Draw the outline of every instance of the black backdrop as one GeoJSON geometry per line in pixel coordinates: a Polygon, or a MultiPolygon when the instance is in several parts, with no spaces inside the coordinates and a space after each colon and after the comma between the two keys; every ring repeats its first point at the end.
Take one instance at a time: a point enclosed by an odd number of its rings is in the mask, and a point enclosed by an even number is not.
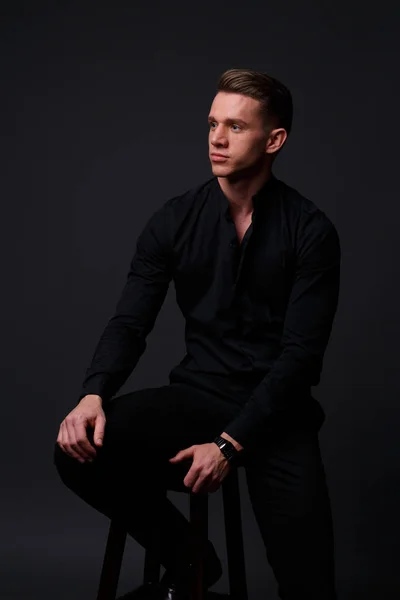
{"type": "MultiPolygon", "coordinates": [[[[207,116],[218,76],[229,67],[248,67],[263,70],[281,79],[292,91],[295,109],[293,131],[275,167],[275,174],[317,203],[336,224],[342,243],[342,281],[339,305],[320,385],[313,390],[328,416],[319,436],[330,486],[335,525],[339,598],[397,598],[400,591],[398,528],[399,484],[397,435],[399,423],[398,344],[399,337],[398,230],[400,216],[398,186],[399,10],[387,3],[296,2],[264,3],[252,2],[146,3],[112,2],[10,3],[1,17],[2,221],[2,473],[1,598],[94,598],[109,521],[93,511],[60,483],[51,461],[59,424],[75,403],[86,366],[122,288],[136,239],[147,218],[162,202],[211,176],[207,152],[207,116]]],[[[171,288],[148,342],[148,349],[121,392],[166,383],[168,371],[184,356],[183,323],[171,288]]],[[[246,560],[251,600],[276,597],[275,584],[249,504],[245,483],[241,479],[246,560]]],[[[140,584],[144,550],[129,538],[119,587],[121,593],[140,584]]],[[[219,493],[210,496],[210,532],[220,556],[226,560],[219,493]]],[[[172,498],[186,512],[186,499],[172,492],[172,498]]],[[[215,590],[228,589],[226,571],[215,590]]]]}

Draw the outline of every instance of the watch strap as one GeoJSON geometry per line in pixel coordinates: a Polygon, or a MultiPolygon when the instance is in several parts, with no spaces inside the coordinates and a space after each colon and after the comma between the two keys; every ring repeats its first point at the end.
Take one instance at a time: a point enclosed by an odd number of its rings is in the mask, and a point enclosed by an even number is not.
{"type": "Polygon", "coordinates": [[[231,442],[220,436],[216,436],[216,437],[213,441],[219,448],[222,453],[225,457],[231,463],[235,462],[239,457],[239,452],[234,446],[231,442]]]}

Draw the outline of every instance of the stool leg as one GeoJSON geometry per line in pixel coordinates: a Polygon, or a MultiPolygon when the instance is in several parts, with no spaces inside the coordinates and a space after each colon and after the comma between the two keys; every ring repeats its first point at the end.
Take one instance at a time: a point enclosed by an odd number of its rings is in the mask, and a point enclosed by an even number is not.
{"type": "Polygon", "coordinates": [[[206,595],[204,573],[204,559],[208,537],[208,493],[194,493],[190,492],[190,530],[191,550],[192,568],[191,573],[190,600],[205,600],[206,595]]]}
{"type": "Polygon", "coordinates": [[[160,509],[157,506],[154,514],[151,529],[151,538],[150,543],[145,552],[144,571],[143,584],[158,584],[160,579],[161,555],[161,522],[162,514],[161,505],[165,502],[167,495],[167,489],[166,487],[161,490],[159,499],[160,505],[160,509]]]}
{"type": "Polygon", "coordinates": [[[226,477],[222,484],[224,513],[227,552],[230,596],[233,600],[248,600],[248,596],[246,576],[241,513],[240,500],[240,492],[237,468],[226,477]]]}
{"type": "Polygon", "coordinates": [[[112,519],[110,525],[99,585],[98,591],[97,600],[115,600],[125,544],[127,532],[123,525],[112,519]]]}

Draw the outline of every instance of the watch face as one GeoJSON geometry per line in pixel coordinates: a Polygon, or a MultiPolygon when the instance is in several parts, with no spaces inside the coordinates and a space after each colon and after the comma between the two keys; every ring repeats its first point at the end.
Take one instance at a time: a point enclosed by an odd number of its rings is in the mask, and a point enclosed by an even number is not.
{"type": "Polygon", "coordinates": [[[237,453],[235,449],[228,440],[220,436],[215,440],[217,444],[225,458],[229,461],[231,461],[235,458],[237,453]]]}

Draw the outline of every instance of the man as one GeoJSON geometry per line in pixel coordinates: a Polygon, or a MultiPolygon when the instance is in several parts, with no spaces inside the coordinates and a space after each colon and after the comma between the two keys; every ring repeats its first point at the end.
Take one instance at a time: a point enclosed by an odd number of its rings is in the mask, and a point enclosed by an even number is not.
{"type": "MultiPolygon", "coordinates": [[[[102,334],[85,377],[78,404],[61,423],[55,447],[55,463],[63,482],[86,502],[109,517],[116,514],[125,519],[128,532],[146,548],[156,490],[178,476],[193,493],[215,492],[231,469],[244,464],[250,498],[269,561],[277,581],[279,597],[286,600],[331,600],[335,598],[333,536],[330,502],[317,435],[326,415],[311,394],[311,386],[319,383],[324,353],[329,339],[339,296],[340,246],[336,228],[322,210],[272,173],[272,163],[285,143],[292,125],[292,99],[289,90],[275,78],[253,70],[231,69],[222,74],[209,114],[209,153],[213,177],[181,195],[169,199],[151,217],[140,234],[125,285],[115,311],[102,334]],[[113,397],[131,373],[145,349],[147,336],[152,329],[172,279],[175,285],[177,302],[186,321],[185,337],[187,354],[170,373],[169,384],[113,397]]],[[[188,581],[188,521],[167,498],[162,523],[162,561],[166,569],[162,582],[165,598],[187,599],[188,581]]],[[[208,587],[221,577],[221,565],[210,540],[205,557],[208,587]]],[[[139,599],[143,585],[128,596],[139,599]]]]}

